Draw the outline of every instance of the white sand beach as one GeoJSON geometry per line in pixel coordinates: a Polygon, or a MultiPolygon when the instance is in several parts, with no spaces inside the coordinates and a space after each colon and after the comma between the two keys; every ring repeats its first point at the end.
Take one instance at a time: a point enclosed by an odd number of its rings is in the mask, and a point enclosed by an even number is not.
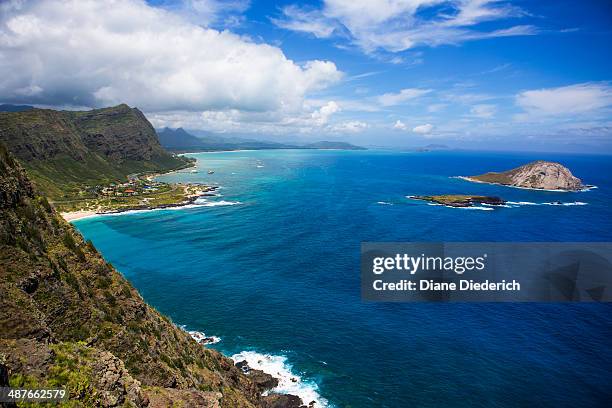
{"type": "Polygon", "coordinates": [[[65,220],[69,222],[74,221],[81,219],[98,215],[96,211],[90,210],[79,210],[81,211],[63,212],[62,211],[61,215],[65,220]]]}

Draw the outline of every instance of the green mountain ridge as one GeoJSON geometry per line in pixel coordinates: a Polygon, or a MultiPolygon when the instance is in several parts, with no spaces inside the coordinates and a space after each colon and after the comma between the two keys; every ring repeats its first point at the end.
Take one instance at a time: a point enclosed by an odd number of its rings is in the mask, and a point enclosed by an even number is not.
{"type": "Polygon", "coordinates": [[[0,294],[0,386],[67,389],[71,400],[64,406],[77,407],[101,406],[106,407],[130,406],[143,407],[190,406],[213,407],[297,407],[282,403],[296,397],[273,395],[262,397],[261,392],[275,383],[271,376],[253,369],[247,376],[229,359],[215,351],[204,347],[147,304],[123,276],[105,261],[90,242],[85,242],[69,223],[65,222],[32,184],[21,166],[0,142],[0,294]]]}
{"type": "Polygon", "coordinates": [[[88,186],[123,181],[128,174],[144,172],[165,171],[189,166],[189,160],[171,154],[161,146],[153,127],[139,110],[123,104],[113,107],[83,111],[58,111],[47,109],[33,109],[15,112],[0,112],[0,141],[5,143],[14,156],[22,163],[38,187],[51,198],[55,200],[69,198],[88,186]]]}

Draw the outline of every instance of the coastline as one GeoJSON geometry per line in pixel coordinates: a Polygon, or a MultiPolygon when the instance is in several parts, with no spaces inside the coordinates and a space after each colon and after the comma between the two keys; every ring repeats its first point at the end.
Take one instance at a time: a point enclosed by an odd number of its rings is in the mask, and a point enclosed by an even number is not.
{"type": "Polygon", "coordinates": [[[492,182],[488,182],[480,180],[474,179],[468,176],[450,176],[450,178],[460,179],[466,181],[476,183],[492,185],[507,187],[525,190],[553,192],[573,193],[580,192],[584,192],[599,188],[594,185],[585,185],[583,189],[577,190],[553,189],[543,189],[528,187],[516,186],[508,184],[504,184],[492,182]]]}
{"type": "MultiPolygon", "coordinates": [[[[88,218],[108,215],[146,211],[187,207],[193,205],[196,200],[215,194],[210,193],[217,190],[219,186],[206,186],[205,190],[200,190],[190,193],[185,188],[185,200],[179,203],[163,204],[154,206],[142,205],[127,206],[123,208],[108,210],[99,207],[94,210],[81,210],[60,212],[61,217],[68,222],[72,222],[88,218]]],[[[162,175],[176,173],[189,168],[197,167],[197,160],[193,160],[186,166],[170,170],[165,172],[144,173],[137,176],[146,180],[151,181],[162,175]]]]}
{"type": "Polygon", "coordinates": [[[62,218],[68,222],[71,222],[83,219],[97,216],[102,215],[95,211],[91,210],[78,210],[80,211],[65,212],[61,212],[60,214],[62,218]]]}
{"type": "Polygon", "coordinates": [[[201,195],[188,197],[188,200],[181,203],[161,205],[155,207],[141,206],[127,207],[123,209],[103,211],[105,210],[81,210],[70,212],[61,212],[60,215],[68,222],[72,222],[84,219],[102,216],[115,215],[130,213],[149,212],[149,211],[177,209],[184,208],[190,208],[193,206],[208,206],[205,204],[193,204],[198,199],[206,196],[201,195]]]}

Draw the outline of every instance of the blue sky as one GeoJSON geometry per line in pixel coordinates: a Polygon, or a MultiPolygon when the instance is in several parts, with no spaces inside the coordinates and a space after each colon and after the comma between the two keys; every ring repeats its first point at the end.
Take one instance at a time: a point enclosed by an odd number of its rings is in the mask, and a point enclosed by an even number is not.
{"type": "Polygon", "coordinates": [[[330,0],[310,2],[285,1],[209,0],[126,0],[103,7],[98,1],[5,1],[0,7],[0,94],[1,102],[26,103],[71,109],[97,107],[122,102],[141,108],[156,127],[167,126],[285,141],[346,140],[367,145],[403,147],[442,142],[455,147],[527,150],[612,151],[612,52],[612,2],[450,0],[330,0]]]}

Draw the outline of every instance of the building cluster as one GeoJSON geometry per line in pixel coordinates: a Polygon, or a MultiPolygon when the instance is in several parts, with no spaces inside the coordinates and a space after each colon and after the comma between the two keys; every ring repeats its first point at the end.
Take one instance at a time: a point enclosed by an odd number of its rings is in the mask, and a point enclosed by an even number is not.
{"type": "Polygon", "coordinates": [[[162,183],[151,181],[145,181],[133,178],[124,183],[112,183],[107,186],[94,186],[95,194],[108,197],[122,197],[135,196],[152,193],[157,191],[165,185],[162,183]]]}

